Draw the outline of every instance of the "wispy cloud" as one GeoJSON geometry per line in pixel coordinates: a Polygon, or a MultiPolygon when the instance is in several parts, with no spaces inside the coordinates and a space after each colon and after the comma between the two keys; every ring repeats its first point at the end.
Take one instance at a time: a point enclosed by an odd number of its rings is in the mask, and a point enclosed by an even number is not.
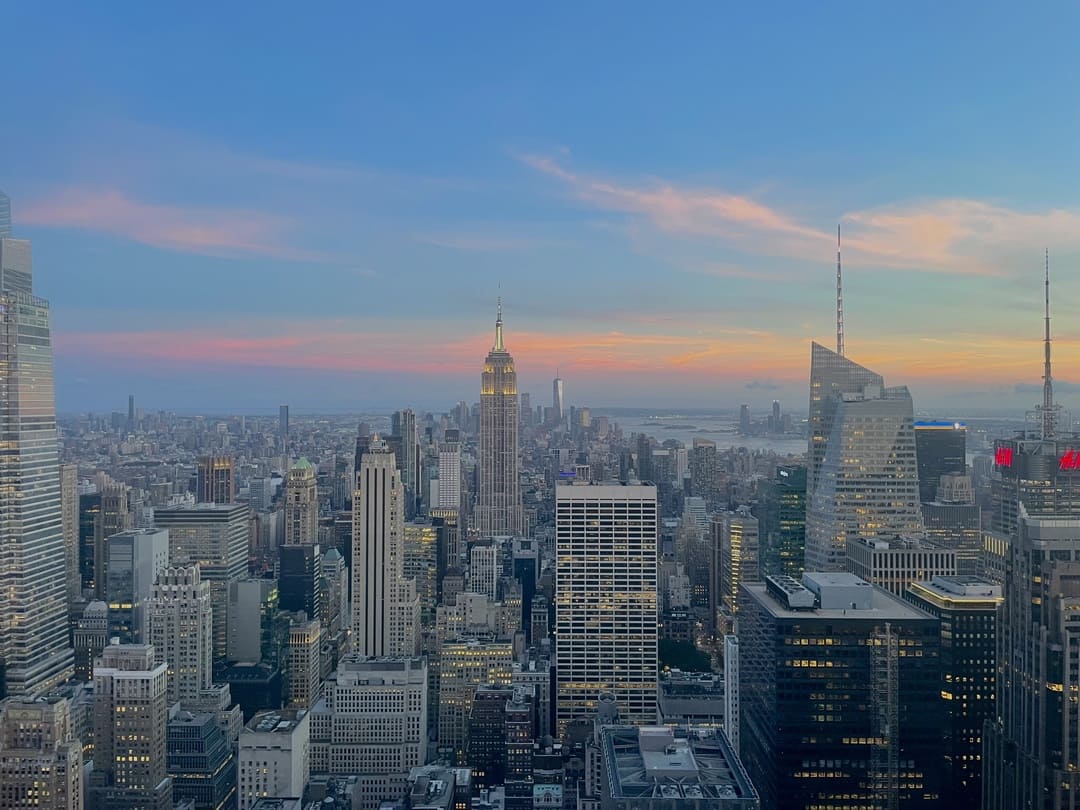
{"type": "MultiPolygon", "coordinates": [[[[1080,250],[1080,211],[1067,210],[1021,211],[977,199],[952,198],[896,204],[844,213],[844,255],[847,262],[887,268],[968,275],[997,276],[1008,275],[1001,251],[1031,250],[1031,245],[1080,250]]],[[[688,186],[659,179],[624,180],[599,177],[569,169],[564,160],[538,154],[516,154],[520,162],[564,184],[578,200],[600,210],[631,215],[666,233],[714,240],[744,253],[816,261],[832,252],[837,234],[809,225],[779,207],[721,189],[688,186]]],[[[736,264],[696,262],[683,269],[723,277],[751,277],[759,274],[736,264]]]]}
{"type": "Polygon", "coordinates": [[[289,246],[281,240],[290,227],[289,221],[283,217],[256,211],[156,204],[137,199],[115,189],[68,188],[46,197],[30,202],[19,210],[19,221],[28,225],[85,230],[122,238],[163,249],[213,256],[259,256],[302,261],[319,261],[325,259],[318,254],[289,246]]]}

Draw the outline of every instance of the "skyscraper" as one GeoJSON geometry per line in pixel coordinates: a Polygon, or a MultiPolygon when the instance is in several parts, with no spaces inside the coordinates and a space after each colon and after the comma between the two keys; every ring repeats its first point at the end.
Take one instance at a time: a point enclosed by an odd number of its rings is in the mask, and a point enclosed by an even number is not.
{"type": "Polygon", "coordinates": [[[245,504],[201,504],[197,505],[155,510],[155,521],[158,526],[169,529],[170,566],[199,564],[201,580],[209,581],[213,616],[214,661],[225,661],[228,644],[228,603],[229,583],[246,576],[249,535],[249,507],[245,504]]]}
{"type": "Polygon", "coordinates": [[[500,299],[496,323],[495,344],[485,360],[481,384],[480,418],[479,498],[476,511],[476,523],[481,535],[516,535],[522,532],[522,507],[519,486],[519,405],[514,360],[504,346],[502,314],[500,299]]]}
{"type": "Polygon", "coordinates": [[[594,714],[601,693],[611,692],[617,701],[621,717],[632,723],[655,723],[657,682],[657,497],[655,485],[558,485],[556,492],[556,558],[557,718],[560,737],[571,719],[594,714]]]}
{"type": "Polygon", "coordinates": [[[81,597],[81,582],[79,560],[79,508],[80,500],[78,492],[78,466],[74,464],[65,464],[60,467],[61,477],[61,500],[62,516],[61,520],[63,540],[65,552],[65,573],[68,605],[69,609],[81,597]]]}
{"type": "Polygon", "coordinates": [[[414,654],[419,606],[414,583],[403,577],[404,549],[404,492],[394,454],[376,434],[362,461],[353,498],[352,577],[353,651],[366,656],[409,656],[414,654]]]}
{"type": "Polygon", "coordinates": [[[0,190],[0,239],[7,238],[12,236],[11,210],[10,198],[0,190]]]}
{"type": "Polygon", "coordinates": [[[319,507],[316,476],[314,468],[306,458],[301,458],[288,473],[286,484],[285,523],[285,545],[289,546],[317,544],[318,540],[318,529],[319,507]]]}
{"type": "Polygon", "coordinates": [[[439,451],[438,472],[438,502],[434,505],[440,509],[448,509],[459,510],[461,505],[461,454],[460,431],[456,429],[448,429],[439,451]]]}
{"type": "Polygon", "coordinates": [[[69,643],[64,540],[48,302],[32,295],[30,241],[10,238],[10,216],[8,204],[0,209],[0,423],[4,434],[0,447],[0,561],[0,673],[0,695],[35,694],[73,675],[74,653],[69,643]]]}
{"type": "Polygon", "coordinates": [[[416,515],[421,480],[420,457],[420,447],[415,412],[410,409],[404,409],[394,413],[392,417],[392,434],[396,438],[399,452],[398,463],[405,495],[404,503],[406,520],[410,520],[416,515]]]}
{"type": "Polygon", "coordinates": [[[195,701],[212,683],[212,612],[209,583],[202,580],[198,565],[193,566],[167,568],[159,574],[153,588],[148,610],[149,639],[154,648],[156,663],[166,663],[168,669],[168,705],[181,701],[195,701]]]}
{"type": "Polygon", "coordinates": [[[155,652],[152,645],[131,645],[111,644],[104,649],[99,664],[94,667],[94,770],[90,778],[88,810],[167,810],[172,807],[172,783],[166,769],[167,712],[167,664],[154,662],[155,652]]]}
{"type": "Polygon", "coordinates": [[[923,534],[923,523],[919,503],[912,399],[906,387],[883,387],[881,377],[814,343],[811,377],[811,419],[810,460],[805,564],[809,571],[838,571],[846,569],[846,551],[848,539],[923,534]],[[856,384],[867,377],[875,380],[855,391],[856,384]]]}
{"type": "Polygon", "coordinates": [[[966,471],[966,424],[959,422],[935,421],[919,421],[914,424],[918,467],[920,502],[925,503],[935,501],[937,494],[942,475],[964,475],[966,471]]]}
{"type": "Polygon", "coordinates": [[[741,745],[743,759],[766,808],[879,808],[940,807],[942,788],[944,719],[941,706],[940,627],[938,620],[887,592],[846,573],[807,573],[802,584],[789,577],[768,577],[764,583],[743,583],[740,595],[739,630],[741,745]]]}
{"type": "Polygon", "coordinates": [[[232,456],[216,455],[200,456],[197,463],[197,475],[196,498],[199,503],[207,503],[230,504],[234,502],[236,486],[235,460],[232,456]]]}
{"type": "Polygon", "coordinates": [[[762,553],[762,574],[782,574],[799,577],[804,567],[806,523],[806,502],[807,470],[805,466],[778,466],[774,479],[763,483],[761,491],[761,503],[759,515],[762,553]]]}
{"type": "Polygon", "coordinates": [[[553,402],[552,411],[554,420],[561,425],[564,417],[564,388],[562,378],[557,375],[553,381],[553,402]]]}
{"type": "Polygon", "coordinates": [[[111,535],[106,542],[107,574],[103,596],[108,606],[109,636],[118,638],[124,644],[146,643],[146,612],[156,578],[169,564],[169,535],[166,529],[140,529],[111,535]]]}

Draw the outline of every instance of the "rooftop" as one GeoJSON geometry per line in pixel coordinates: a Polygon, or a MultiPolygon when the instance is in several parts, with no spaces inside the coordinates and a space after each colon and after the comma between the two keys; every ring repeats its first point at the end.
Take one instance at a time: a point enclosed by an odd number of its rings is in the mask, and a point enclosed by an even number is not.
{"type": "Polygon", "coordinates": [[[742,583],[741,587],[748,598],[752,598],[773,616],[779,618],[843,618],[872,621],[929,619],[927,614],[885,590],[874,586],[853,574],[844,572],[806,572],[803,576],[803,587],[815,596],[813,606],[792,608],[787,601],[769,592],[766,583],[742,583]]]}
{"type": "Polygon", "coordinates": [[[757,807],[757,794],[728,740],[716,729],[692,728],[687,732],[660,727],[608,726],[601,730],[607,793],[615,800],[661,799],[675,802],[713,800],[725,800],[735,806],[757,807]]]}
{"type": "Polygon", "coordinates": [[[287,734],[291,734],[298,724],[303,721],[307,713],[306,709],[291,710],[287,709],[258,712],[246,725],[245,730],[251,732],[269,732],[287,734]]]}

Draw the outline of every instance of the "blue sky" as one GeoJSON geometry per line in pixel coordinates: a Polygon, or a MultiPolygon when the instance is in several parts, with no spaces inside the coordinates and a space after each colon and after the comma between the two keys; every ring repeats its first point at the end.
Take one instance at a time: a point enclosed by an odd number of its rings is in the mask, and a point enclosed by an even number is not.
{"type": "Polygon", "coordinates": [[[1078,198],[1076,7],[1068,4],[678,4],[544,4],[526,8],[480,3],[384,7],[213,4],[112,4],[108,7],[19,5],[6,10],[4,112],[0,126],[0,188],[12,197],[17,233],[34,241],[36,290],[52,301],[60,410],[122,408],[130,390],[146,408],[270,410],[283,400],[297,408],[438,407],[476,397],[480,362],[490,344],[495,295],[504,296],[509,349],[516,355],[523,388],[543,400],[558,365],[571,401],[596,405],[762,406],[778,396],[795,411],[805,408],[809,340],[832,341],[834,225],[844,223],[847,354],[913,390],[918,407],[957,415],[988,404],[1023,408],[1039,381],[1040,277],[1043,246],[1050,248],[1056,300],[1056,371],[1066,404],[1079,375],[1070,305],[1079,292],[1080,202],[1078,198]]]}

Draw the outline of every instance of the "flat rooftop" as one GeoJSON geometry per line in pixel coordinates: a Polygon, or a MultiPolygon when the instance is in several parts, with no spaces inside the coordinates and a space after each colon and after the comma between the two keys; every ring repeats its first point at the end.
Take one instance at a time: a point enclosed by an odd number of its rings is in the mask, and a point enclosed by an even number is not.
{"type": "MultiPolygon", "coordinates": [[[[765,583],[744,583],[740,586],[746,594],[755,600],[776,618],[821,618],[865,620],[869,621],[929,619],[928,614],[879,587],[870,586],[866,594],[869,606],[865,608],[834,608],[826,609],[818,607],[795,610],[790,609],[767,592],[765,583]]],[[[842,587],[853,587],[854,583],[850,582],[846,578],[860,582],[865,582],[851,573],[825,574],[814,572],[816,578],[828,577],[827,584],[838,584],[842,587]]]]}
{"type": "Polygon", "coordinates": [[[676,802],[687,801],[722,800],[735,806],[757,807],[758,797],[742,765],[727,739],[716,729],[692,728],[687,731],[659,727],[610,726],[601,730],[607,789],[613,800],[661,799],[676,802]]]}

